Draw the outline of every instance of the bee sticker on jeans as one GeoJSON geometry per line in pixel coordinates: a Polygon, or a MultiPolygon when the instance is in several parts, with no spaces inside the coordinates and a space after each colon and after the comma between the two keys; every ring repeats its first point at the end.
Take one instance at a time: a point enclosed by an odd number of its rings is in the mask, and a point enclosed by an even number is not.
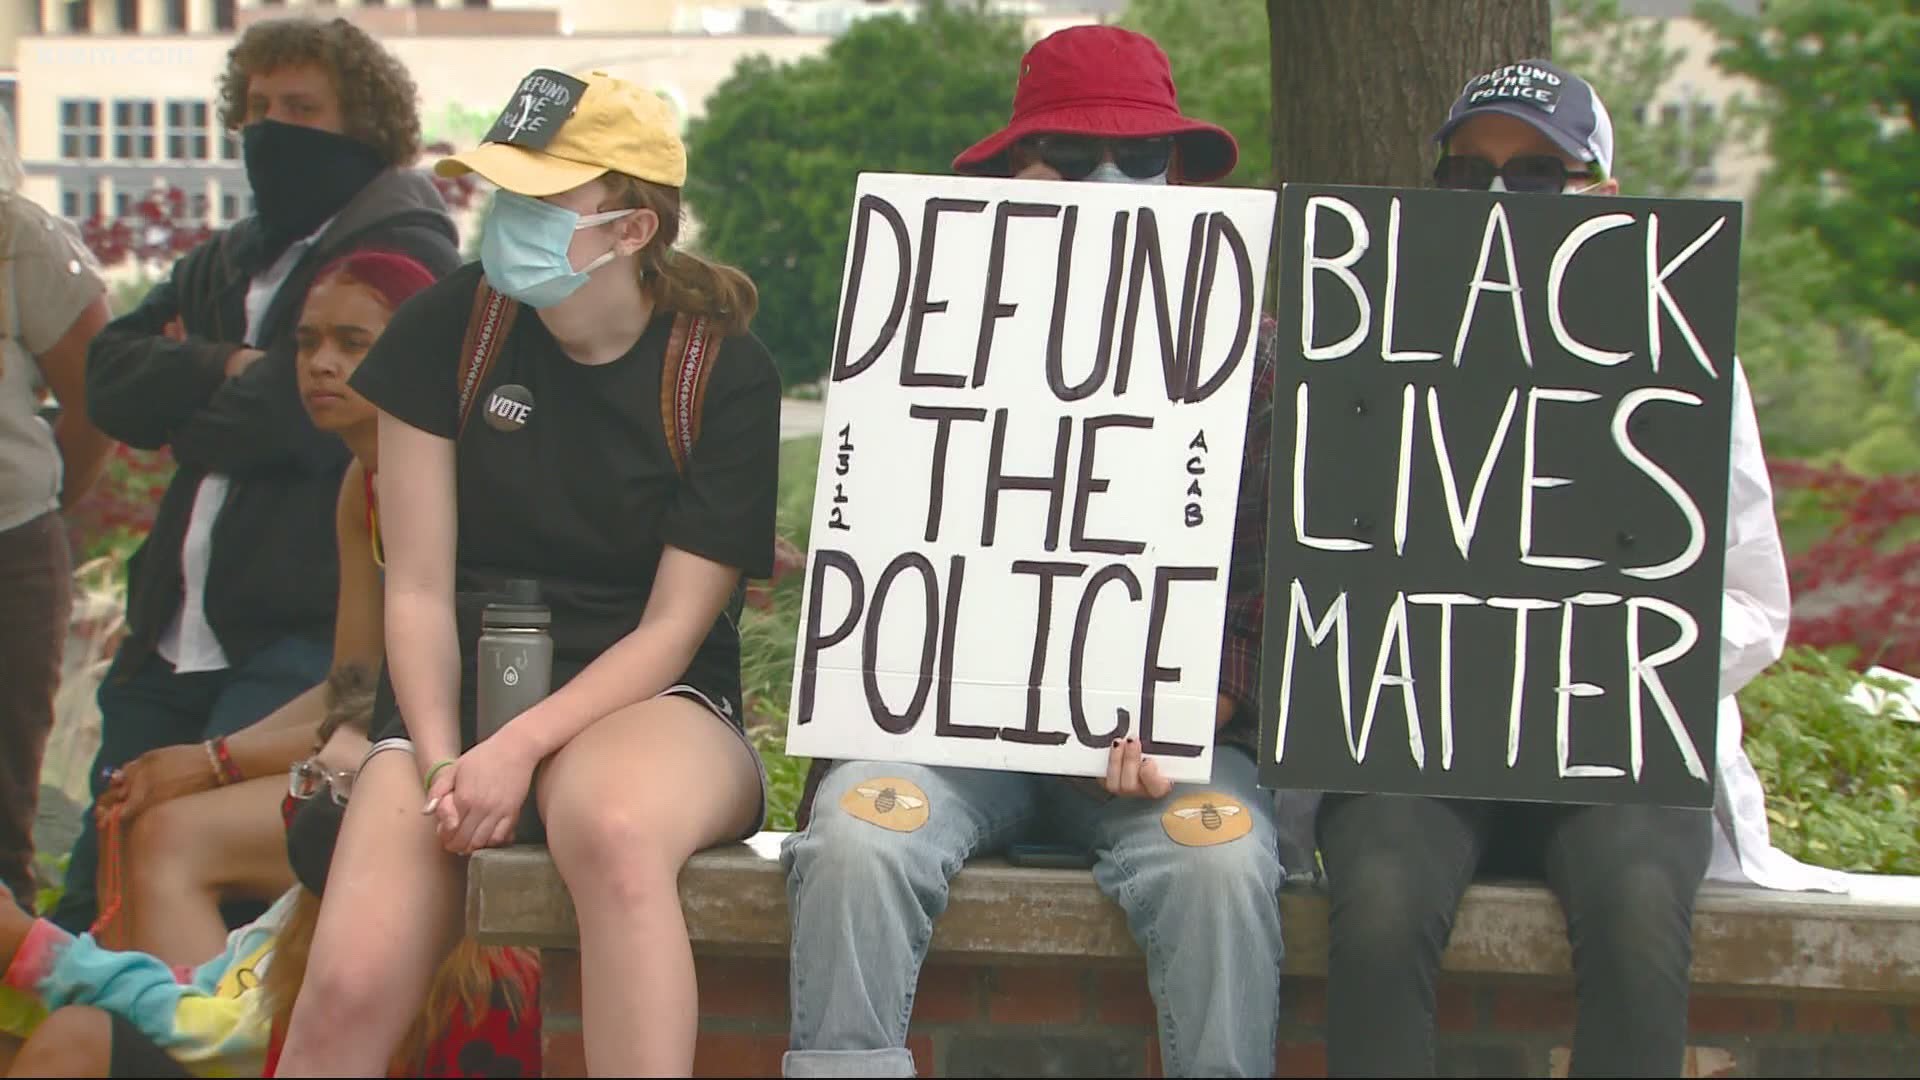
{"type": "Polygon", "coordinates": [[[1172,840],[1185,846],[1209,846],[1229,842],[1247,835],[1252,830],[1252,816],[1238,800],[1219,792],[1202,792],[1184,796],[1174,801],[1162,816],[1163,828],[1172,840]]]}
{"type": "Polygon", "coordinates": [[[913,832],[924,826],[928,819],[928,800],[924,791],[914,784],[900,778],[878,777],[858,782],[840,801],[842,810],[861,820],[896,832],[913,832]]]}

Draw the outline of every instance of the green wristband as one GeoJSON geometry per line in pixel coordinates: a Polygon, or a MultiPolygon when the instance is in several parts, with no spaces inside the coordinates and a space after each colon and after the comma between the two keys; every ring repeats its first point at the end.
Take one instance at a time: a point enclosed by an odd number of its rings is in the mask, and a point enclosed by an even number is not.
{"type": "Polygon", "coordinates": [[[453,758],[436,763],[430,770],[423,782],[423,790],[430,791],[435,779],[441,770],[455,763],[453,758]]]}

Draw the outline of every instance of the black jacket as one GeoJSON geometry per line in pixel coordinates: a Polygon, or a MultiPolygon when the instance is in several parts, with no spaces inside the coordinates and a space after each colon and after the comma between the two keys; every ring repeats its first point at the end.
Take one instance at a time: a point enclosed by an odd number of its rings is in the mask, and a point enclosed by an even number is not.
{"type": "Polygon", "coordinates": [[[263,252],[258,219],[245,218],[184,255],[136,309],[107,325],[91,345],[87,367],[88,406],[92,419],[107,435],[144,450],[170,445],[177,467],[150,534],[130,564],[126,649],[135,660],[154,648],[183,599],[182,545],[200,480],[210,472],[231,477],[229,494],[214,524],[204,611],[231,665],[242,665],[252,653],[289,635],[331,644],[338,582],[334,508],[349,453],[338,438],[313,427],[297,394],[294,330],[309,284],[325,264],[355,249],[380,248],[409,254],[439,277],[459,266],[457,231],[431,180],[413,170],[389,170],[379,175],[341,211],[280,286],[264,315],[257,340],[265,354],[234,379],[225,377],[225,362],[246,337],[245,301],[252,277],[270,267],[276,253],[263,252]],[[165,336],[164,327],[178,316],[188,336],[180,342],[165,336]]]}

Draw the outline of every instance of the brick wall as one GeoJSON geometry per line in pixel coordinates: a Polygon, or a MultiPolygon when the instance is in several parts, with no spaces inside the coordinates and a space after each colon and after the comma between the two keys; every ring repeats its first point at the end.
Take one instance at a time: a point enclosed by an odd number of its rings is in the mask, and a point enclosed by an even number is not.
{"type": "MultiPolygon", "coordinates": [[[[909,1043],[922,1076],[1159,1076],[1160,1066],[1152,1006],[1140,967],[971,966],[929,963],[920,984],[909,1043]]],[[[1799,1000],[1697,996],[1692,1004],[1688,1076],[1920,1076],[1920,1006],[1823,999],[1799,1000]]],[[[1438,1016],[1439,1076],[1565,1076],[1574,1008],[1571,988],[1540,980],[1442,980],[1438,1016]]],[[[787,977],[785,960],[703,957],[698,960],[702,1014],[694,1071],[696,1076],[777,1076],[787,1041],[787,977]]],[[[546,1076],[585,1076],[580,1044],[577,953],[551,950],[545,954],[544,996],[546,1076]]],[[[1286,980],[1276,1076],[1324,1076],[1324,979],[1286,980]]]]}

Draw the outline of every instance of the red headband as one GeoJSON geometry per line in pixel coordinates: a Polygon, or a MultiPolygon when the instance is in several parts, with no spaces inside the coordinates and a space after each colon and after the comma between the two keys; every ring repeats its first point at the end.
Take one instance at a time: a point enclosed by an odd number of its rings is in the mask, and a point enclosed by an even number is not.
{"type": "Polygon", "coordinates": [[[335,260],[323,268],[314,280],[315,285],[336,278],[344,278],[371,288],[383,298],[390,310],[396,308],[408,298],[435,282],[435,276],[422,264],[409,256],[395,252],[376,250],[364,250],[354,252],[335,260]]]}

